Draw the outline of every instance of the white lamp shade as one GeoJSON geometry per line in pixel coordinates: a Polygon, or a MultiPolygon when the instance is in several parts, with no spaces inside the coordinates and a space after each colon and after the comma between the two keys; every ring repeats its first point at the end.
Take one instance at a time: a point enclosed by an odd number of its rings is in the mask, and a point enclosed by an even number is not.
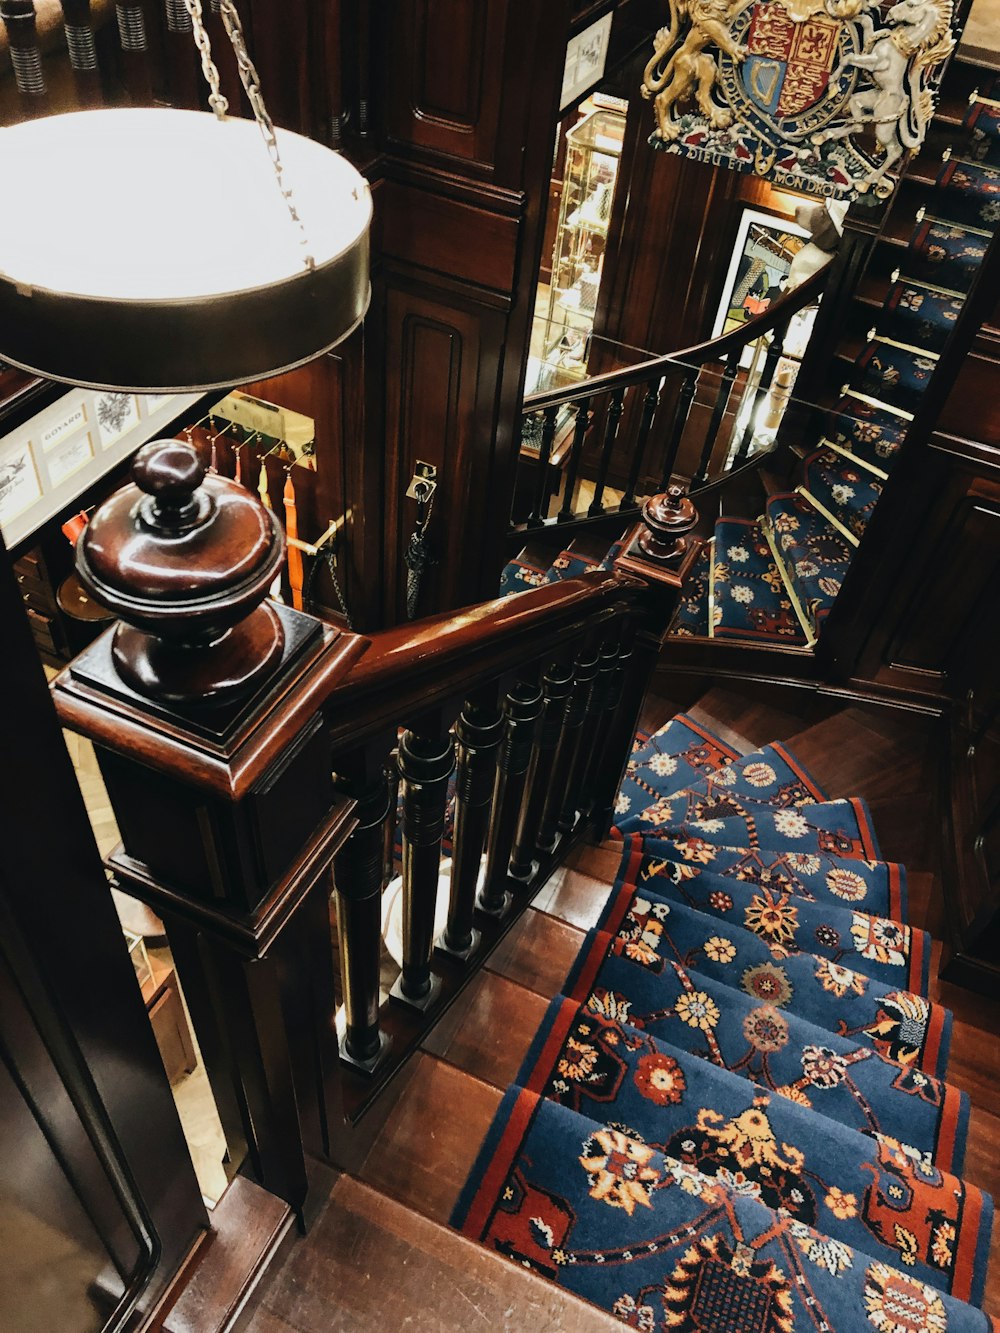
{"type": "Polygon", "coordinates": [[[53,379],[94,387],[153,391],[211,389],[254,379],[300,364],[345,338],[363,318],[369,300],[368,237],[372,208],[367,182],[345,159],[314,141],[282,129],[276,132],[285,174],[305,229],[306,243],[290,217],[255,121],[161,108],[87,111],[43,118],[0,129],[0,178],[5,184],[0,220],[0,358],[53,379]]]}

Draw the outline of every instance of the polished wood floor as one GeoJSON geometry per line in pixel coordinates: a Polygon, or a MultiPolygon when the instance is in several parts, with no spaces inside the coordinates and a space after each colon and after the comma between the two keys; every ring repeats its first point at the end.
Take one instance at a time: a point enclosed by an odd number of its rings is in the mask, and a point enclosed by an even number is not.
{"type": "MultiPolygon", "coordinates": [[[[513,1078],[550,997],[558,990],[588,928],[594,923],[619,862],[615,849],[582,848],[548,885],[456,1004],[433,1029],[403,1074],[392,1109],[374,1142],[349,1173],[332,1179],[318,1222],[271,1277],[246,1325],[254,1333],[313,1333],[321,1329],[572,1329],[616,1328],[616,1322],[447,1230],[446,1223],[506,1084],[513,1078]]],[[[935,863],[936,802],[935,739],[929,722],[864,706],[844,706],[805,692],[796,700],[741,685],[737,690],[714,689],[692,706],[689,698],[653,702],[644,721],[657,726],[682,705],[744,752],[777,738],[788,744],[833,798],[859,794],[869,802],[885,857],[905,861],[909,872],[912,920],[941,936],[940,867],[935,863]]],[[[949,1078],[970,1093],[972,1113],[965,1175],[983,1188],[1000,1196],[1000,1005],[935,980],[932,993],[956,1013],[949,1078]]],[[[985,1308],[1000,1317],[1000,1257],[994,1241],[985,1308]]]]}

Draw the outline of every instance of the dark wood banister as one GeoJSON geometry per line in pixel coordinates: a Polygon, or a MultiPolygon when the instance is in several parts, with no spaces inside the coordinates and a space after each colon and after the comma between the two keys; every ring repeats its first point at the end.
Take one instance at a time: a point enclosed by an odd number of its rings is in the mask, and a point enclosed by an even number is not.
{"type": "Polygon", "coordinates": [[[331,690],[326,707],[332,742],[350,742],[419,709],[426,709],[493,680],[543,654],[606,612],[633,601],[646,587],[639,579],[612,571],[591,571],[575,578],[525,592],[516,597],[502,598],[403,625],[372,635],[369,650],[331,690]],[[378,692],[386,692],[383,706],[369,700],[378,692]],[[359,725],[359,708],[364,700],[364,721],[359,725]]]}
{"type": "Polygon", "coordinates": [[[731,332],[638,364],[586,378],[574,386],[525,395],[524,412],[528,413],[644,383],[674,371],[681,372],[712,360],[723,358],[731,352],[761,337],[788,320],[822,293],[830,267],[828,263],[797,287],[783,294],[765,311],[731,332]]]}

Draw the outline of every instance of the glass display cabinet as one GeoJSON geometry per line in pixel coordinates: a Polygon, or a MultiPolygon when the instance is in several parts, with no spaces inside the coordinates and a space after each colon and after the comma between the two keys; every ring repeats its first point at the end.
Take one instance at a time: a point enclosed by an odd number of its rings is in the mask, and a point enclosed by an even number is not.
{"type": "Polygon", "coordinates": [[[558,371],[557,380],[582,378],[585,373],[615,188],[625,128],[624,103],[610,106],[612,99],[603,99],[566,133],[565,172],[551,268],[551,282],[544,324],[540,359],[549,372],[558,371]]]}

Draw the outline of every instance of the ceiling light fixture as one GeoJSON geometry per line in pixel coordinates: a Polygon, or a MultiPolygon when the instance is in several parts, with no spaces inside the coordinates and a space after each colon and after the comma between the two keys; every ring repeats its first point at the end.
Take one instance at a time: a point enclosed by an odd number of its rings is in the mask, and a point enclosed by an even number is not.
{"type": "Polygon", "coordinates": [[[0,359],[55,380],[97,388],[155,392],[212,389],[261,378],[304,363],[342,340],[360,324],[369,302],[368,237],[372,208],[368,183],[343,157],[310,139],[272,126],[233,0],[221,0],[220,10],[255,120],[230,117],[202,20],[201,0],[186,0],[214,114],[158,108],[85,111],[34,119],[0,130],[0,174],[6,199],[0,213],[0,359]]]}

